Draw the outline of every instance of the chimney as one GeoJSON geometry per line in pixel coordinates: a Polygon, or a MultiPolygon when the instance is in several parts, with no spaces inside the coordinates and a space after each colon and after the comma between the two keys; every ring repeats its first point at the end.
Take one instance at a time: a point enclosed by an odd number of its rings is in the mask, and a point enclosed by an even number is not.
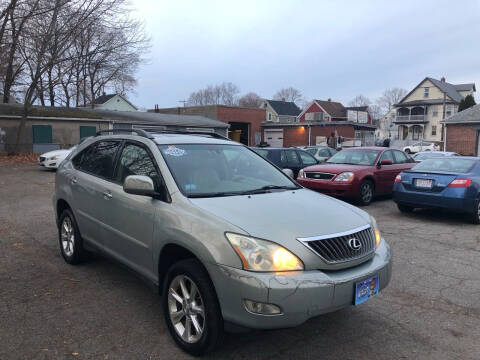
{"type": "Polygon", "coordinates": [[[282,97],[282,101],[285,102],[285,97],[282,97]]]}
{"type": "Polygon", "coordinates": [[[328,102],[331,102],[331,98],[328,98],[328,102]]]}
{"type": "Polygon", "coordinates": [[[440,81],[445,83],[446,81],[445,77],[443,77],[440,79],[442,80],[440,81]]]}

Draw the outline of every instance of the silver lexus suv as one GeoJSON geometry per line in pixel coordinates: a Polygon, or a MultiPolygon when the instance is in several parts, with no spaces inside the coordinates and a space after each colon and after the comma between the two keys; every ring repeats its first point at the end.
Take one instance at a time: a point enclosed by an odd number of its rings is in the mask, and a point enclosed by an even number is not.
{"type": "Polygon", "coordinates": [[[61,164],[57,172],[54,201],[61,253],[68,264],[76,264],[87,258],[91,252],[100,252],[123,263],[157,286],[161,292],[165,319],[172,337],[183,350],[194,355],[204,354],[220,344],[225,330],[244,328],[271,329],[297,326],[312,317],[366,301],[387,286],[391,277],[391,249],[381,236],[375,220],[365,212],[346,203],[301,187],[284,172],[245,146],[218,136],[192,133],[150,132],[135,130],[130,133],[101,132],[80,144],[61,164]]]}

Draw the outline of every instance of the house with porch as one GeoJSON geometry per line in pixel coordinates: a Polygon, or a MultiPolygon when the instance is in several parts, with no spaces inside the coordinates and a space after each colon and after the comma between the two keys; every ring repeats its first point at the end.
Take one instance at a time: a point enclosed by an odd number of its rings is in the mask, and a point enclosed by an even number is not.
{"type": "Polygon", "coordinates": [[[410,141],[427,140],[425,141],[439,142],[443,141],[444,132],[443,127],[442,120],[456,113],[460,102],[465,96],[473,94],[476,90],[475,83],[457,84],[448,83],[444,77],[439,80],[430,77],[426,77],[398,103],[394,105],[395,116],[393,121],[394,127],[393,131],[395,140],[399,140],[409,144],[410,141]]]}

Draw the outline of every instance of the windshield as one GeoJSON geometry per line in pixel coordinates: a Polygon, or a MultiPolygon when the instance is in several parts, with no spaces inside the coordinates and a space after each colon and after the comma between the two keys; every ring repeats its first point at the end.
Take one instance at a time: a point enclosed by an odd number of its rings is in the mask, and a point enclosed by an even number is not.
{"type": "Polygon", "coordinates": [[[341,164],[366,165],[373,165],[380,151],[379,150],[363,149],[346,149],[340,151],[331,157],[326,163],[341,164]]]}
{"type": "Polygon", "coordinates": [[[179,145],[160,145],[159,148],[180,190],[188,197],[205,197],[241,195],[251,193],[269,192],[275,189],[295,189],[299,187],[283,173],[261,157],[244,146],[216,144],[183,144],[179,145]]]}
{"type": "Polygon", "coordinates": [[[441,158],[433,158],[427,159],[414,167],[412,169],[416,171],[440,171],[460,173],[467,173],[471,171],[476,161],[472,159],[467,159],[451,157],[445,157],[441,158]]]}

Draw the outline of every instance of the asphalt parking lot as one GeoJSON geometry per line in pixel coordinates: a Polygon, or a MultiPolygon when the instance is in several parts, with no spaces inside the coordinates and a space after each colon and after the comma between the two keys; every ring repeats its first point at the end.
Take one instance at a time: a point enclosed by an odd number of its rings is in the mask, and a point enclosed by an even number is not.
{"type": "MultiPolygon", "coordinates": [[[[106,259],[97,257],[89,263],[75,267],[66,264],[60,255],[51,202],[55,173],[30,165],[0,166],[0,359],[181,359],[189,357],[178,349],[171,338],[164,322],[158,294],[129,271],[106,259]]],[[[393,276],[389,287],[377,297],[363,304],[313,319],[297,328],[232,335],[228,336],[222,348],[208,357],[216,359],[433,359],[480,359],[480,226],[470,225],[462,216],[430,211],[417,212],[410,215],[400,214],[391,199],[379,199],[365,209],[376,218],[384,236],[393,248],[394,256],[393,276]]]]}

